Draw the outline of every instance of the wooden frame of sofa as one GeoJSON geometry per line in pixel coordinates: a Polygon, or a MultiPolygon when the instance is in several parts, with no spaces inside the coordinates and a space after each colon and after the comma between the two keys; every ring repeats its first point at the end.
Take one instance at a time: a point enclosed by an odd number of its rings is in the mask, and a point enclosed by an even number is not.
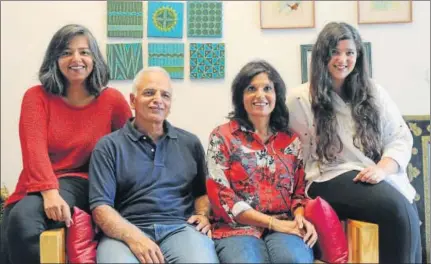
{"type": "MultiPolygon", "coordinates": [[[[378,255],[378,226],[375,224],[348,219],[346,225],[346,232],[349,249],[349,263],[378,263],[379,260],[378,255]]],[[[60,229],[56,229],[43,232],[40,237],[40,263],[67,263],[66,249],[65,228],[60,229]]],[[[322,262],[316,259],[316,263],[322,263],[322,262]]]]}

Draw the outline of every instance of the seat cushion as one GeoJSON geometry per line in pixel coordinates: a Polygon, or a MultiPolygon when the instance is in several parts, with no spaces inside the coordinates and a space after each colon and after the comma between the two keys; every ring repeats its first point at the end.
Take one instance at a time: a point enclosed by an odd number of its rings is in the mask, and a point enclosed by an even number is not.
{"type": "Polygon", "coordinates": [[[347,239],[343,229],[343,227],[336,213],[333,209],[326,201],[319,197],[308,201],[305,207],[304,217],[314,225],[317,233],[321,256],[320,260],[321,260],[327,263],[347,263],[348,259],[348,248],[347,239]]]}
{"type": "Polygon", "coordinates": [[[69,263],[96,263],[96,254],[97,242],[95,239],[95,227],[92,221],[91,215],[82,210],[77,207],[73,207],[74,212],[72,217],[73,223],[68,229],[67,234],[67,241],[66,245],[67,255],[69,263]]]}

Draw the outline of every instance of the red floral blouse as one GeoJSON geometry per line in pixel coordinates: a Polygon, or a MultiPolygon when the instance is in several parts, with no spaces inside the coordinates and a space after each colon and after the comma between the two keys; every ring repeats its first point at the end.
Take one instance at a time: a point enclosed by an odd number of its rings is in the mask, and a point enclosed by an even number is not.
{"type": "Polygon", "coordinates": [[[277,132],[265,143],[252,131],[242,126],[236,121],[231,121],[214,129],[210,136],[207,157],[209,176],[207,183],[207,190],[214,216],[213,231],[213,238],[218,239],[238,235],[252,235],[260,238],[265,230],[264,228],[244,225],[236,222],[234,217],[251,208],[269,215],[275,215],[281,219],[292,219],[292,211],[305,203],[305,183],[300,141],[297,135],[283,132],[277,132]]]}

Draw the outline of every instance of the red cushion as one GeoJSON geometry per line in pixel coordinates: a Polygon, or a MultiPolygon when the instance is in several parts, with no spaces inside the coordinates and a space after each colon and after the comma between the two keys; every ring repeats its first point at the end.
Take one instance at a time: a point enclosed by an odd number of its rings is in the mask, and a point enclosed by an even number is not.
{"type": "Polygon", "coordinates": [[[319,243],[321,254],[321,261],[328,263],[347,263],[348,259],[348,248],[347,239],[340,221],[336,213],[330,205],[326,201],[319,197],[315,198],[317,199],[309,200],[306,205],[304,214],[305,218],[313,224],[319,237],[319,243]]]}
{"type": "Polygon", "coordinates": [[[67,234],[66,244],[67,250],[67,256],[70,263],[96,263],[96,253],[97,241],[94,240],[95,234],[95,229],[93,225],[91,216],[84,211],[78,208],[79,207],[74,207],[74,212],[72,217],[73,223],[68,229],[67,234]]]}

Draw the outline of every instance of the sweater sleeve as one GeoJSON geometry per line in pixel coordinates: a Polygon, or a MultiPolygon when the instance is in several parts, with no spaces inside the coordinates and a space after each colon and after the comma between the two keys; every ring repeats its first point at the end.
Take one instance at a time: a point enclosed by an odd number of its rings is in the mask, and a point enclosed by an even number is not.
{"type": "Polygon", "coordinates": [[[48,119],[49,110],[48,107],[48,99],[43,93],[42,89],[40,88],[32,88],[27,91],[23,98],[19,123],[19,136],[20,138],[24,169],[28,171],[27,186],[27,192],[37,192],[52,189],[58,189],[58,181],[56,176],[54,173],[48,152],[48,141],[47,137],[49,120],[48,119]]]}
{"type": "Polygon", "coordinates": [[[405,172],[410,159],[413,145],[413,138],[411,133],[398,108],[387,92],[383,88],[378,85],[375,85],[377,92],[377,102],[380,107],[382,122],[383,157],[389,157],[393,159],[398,163],[400,171],[405,172]]]}
{"type": "Polygon", "coordinates": [[[122,128],[127,121],[132,115],[131,109],[128,103],[123,95],[119,91],[115,90],[114,103],[112,121],[112,131],[118,130],[118,129],[122,128]]]}

